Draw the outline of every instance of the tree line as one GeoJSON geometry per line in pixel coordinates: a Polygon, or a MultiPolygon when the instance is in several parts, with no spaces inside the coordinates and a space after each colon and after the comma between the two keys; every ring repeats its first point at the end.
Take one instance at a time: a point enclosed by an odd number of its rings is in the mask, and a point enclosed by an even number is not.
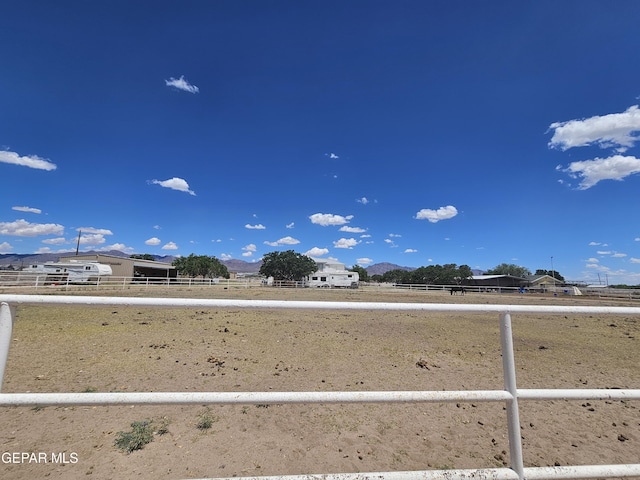
{"type": "MultiPolygon", "coordinates": [[[[366,282],[370,281],[386,283],[456,285],[473,276],[470,266],[451,264],[422,266],[413,270],[394,269],[388,271],[381,275],[377,274],[370,276],[365,268],[356,264],[348,270],[359,273],[360,281],[366,282]]],[[[296,252],[292,250],[271,252],[264,255],[259,273],[265,277],[272,277],[277,280],[299,281],[317,271],[317,263],[310,257],[296,252]]],[[[197,255],[191,254],[187,257],[178,257],[171,264],[184,276],[210,278],[229,278],[230,275],[226,266],[213,256],[197,255]]],[[[522,278],[531,275],[531,271],[525,267],[512,264],[503,263],[484,273],[488,275],[508,275],[522,278]]],[[[549,275],[564,283],[566,279],[556,270],[537,269],[534,275],[549,275]]],[[[153,255],[131,255],[132,258],[142,258],[152,260],[153,255]]]]}

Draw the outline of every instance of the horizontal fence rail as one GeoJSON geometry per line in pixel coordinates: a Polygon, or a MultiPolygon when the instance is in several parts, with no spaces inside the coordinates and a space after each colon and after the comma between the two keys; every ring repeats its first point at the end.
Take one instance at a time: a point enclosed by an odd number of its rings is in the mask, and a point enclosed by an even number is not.
{"type": "Polygon", "coordinates": [[[506,407],[510,468],[499,468],[330,474],[260,477],[244,477],[265,480],[362,480],[367,479],[404,480],[471,479],[571,479],[625,477],[640,477],[640,464],[598,465],[551,467],[524,467],[518,400],[640,400],[640,389],[517,389],[511,317],[515,313],[631,315],[640,318],[640,307],[458,304],[393,303],[385,302],[336,302],[214,299],[145,298],[49,295],[2,295],[0,297],[0,406],[122,405],[195,404],[227,405],[234,404],[384,403],[504,402],[506,407]],[[76,305],[187,308],[231,308],[420,311],[483,313],[495,313],[499,314],[504,384],[504,390],[426,391],[398,391],[258,392],[115,392],[69,393],[1,393],[14,321],[13,308],[17,305],[76,305]]]}

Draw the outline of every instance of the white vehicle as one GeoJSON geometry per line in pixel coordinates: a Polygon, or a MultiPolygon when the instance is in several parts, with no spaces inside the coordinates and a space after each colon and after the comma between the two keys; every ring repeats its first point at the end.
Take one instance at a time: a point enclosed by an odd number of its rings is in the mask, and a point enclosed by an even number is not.
{"type": "Polygon", "coordinates": [[[358,288],[359,284],[359,275],[357,272],[345,271],[319,271],[307,277],[307,286],[311,287],[328,288],[358,288]]]}
{"type": "Polygon", "coordinates": [[[112,275],[112,271],[111,266],[97,262],[75,261],[72,260],[64,262],[49,262],[42,264],[35,264],[30,266],[26,271],[29,273],[41,274],[45,275],[45,283],[75,283],[96,282],[100,277],[112,275]]]}

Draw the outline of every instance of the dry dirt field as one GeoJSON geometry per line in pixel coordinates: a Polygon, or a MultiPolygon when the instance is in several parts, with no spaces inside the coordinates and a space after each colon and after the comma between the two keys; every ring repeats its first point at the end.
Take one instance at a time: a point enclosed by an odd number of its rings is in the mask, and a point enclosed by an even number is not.
{"type": "MultiPolygon", "coordinates": [[[[147,308],[131,306],[105,307],[22,306],[18,308],[2,392],[268,391],[452,390],[503,389],[498,314],[484,314],[372,311],[147,308]]],[[[31,407],[0,407],[0,478],[101,479],[166,479],[491,467],[509,464],[505,413],[503,403],[448,403],[444,404],[294,405],[31,407]],[[150,422],[157,432],[144,448],[127,454],[114,446],[120,432],[130,431],[132,422],[150,422]],[[15,452],[42,453],[48,462],[12,463],[15,452]],[[51,463],[51,454],[65,454],[65,464],[51,463]]],[[[627,316],[513,314],[513,324],[518,386],[522,388],[640,388],[640,318],[627,316]]],[[[640,463],[640,401],[520,401],[525,466],[626,463],[640,463]]],[[[401,292],[281,290],[266,288],[227,290],[217,287],[201,289],[106,292],[102,295],[312,300],[519,304],[602,305],[597,299],[483,294],[455,296],[439,292],[401,292]]]]}

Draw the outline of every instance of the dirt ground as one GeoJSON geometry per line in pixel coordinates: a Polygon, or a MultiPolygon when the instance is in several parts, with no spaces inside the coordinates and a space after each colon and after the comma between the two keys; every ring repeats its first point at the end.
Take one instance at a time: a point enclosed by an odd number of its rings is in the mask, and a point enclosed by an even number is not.
{"type": "MultiPolygon", "coordinates": [[[[498,314],[373,311],[148,308],[131,306],[106,307],[22,306],[18,307],[2,392],[265,391],[456,390],[503,389],[498,314]]],[[[502,403],[460,403],[433,404],[303,405],[20,407],[0,407],[0,479],[46,478],[59,479],[100,478],[166,479],[495,467],[509,464],[505,411],[502,403]],[[130,431],[132,422],[151,422],[156,432],[145,448],[127,453],[115,447],[120,432],[130,431]]],[[[640,388],[640,318],[631,316],[513,314],[513,326],[519,388],[640,388]]],[[[640,463],[640,402],[626,401],[520,401],[525,466],[640,463]]],[[[268,288],[228,290],[216,287],[206,289],[119,291],[102,294],[139,296],[459,303],[602,305],[596,298],[473,294],[461,296],[430,292],[280,290],[268,288]]]]}

